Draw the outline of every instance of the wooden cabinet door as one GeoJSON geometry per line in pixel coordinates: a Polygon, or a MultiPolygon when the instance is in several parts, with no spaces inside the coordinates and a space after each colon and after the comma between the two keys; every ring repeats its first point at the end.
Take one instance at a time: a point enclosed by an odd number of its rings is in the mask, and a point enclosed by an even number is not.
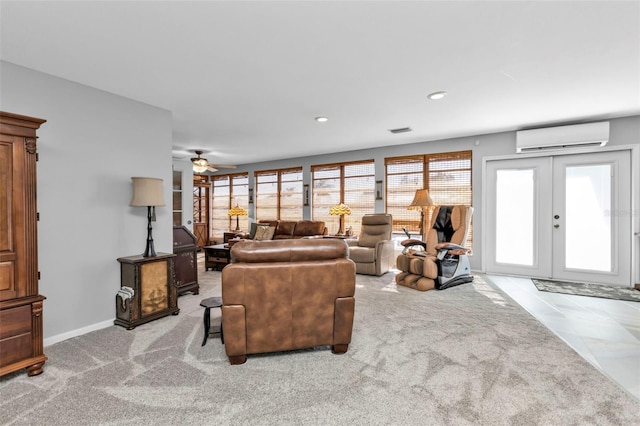
{"type": "Polygon", "coordinates": [[[207,225],[206,223],[194,222],[194,235],[196,236],[197,240],[196,244],[199,249],[207,245],[208,245],[208,238],[207,225]]]}
{"type": "Polygon", "coordinates": [[[0,139],[0,301],[38,294],[37,279],[37,257],[35,187],[35,138],[24,137],[1,134],[0,139]]]}
{"type": "Polygon", "coordinates": [[[9,300],[17,297],[16,280],[16,258],[17,258],[13,232],[14,223],[13,216],[13,155],[12,150],[13,144],[10,136],[0,135],[0,250],[0,301],[5,300],[9,300]]]}

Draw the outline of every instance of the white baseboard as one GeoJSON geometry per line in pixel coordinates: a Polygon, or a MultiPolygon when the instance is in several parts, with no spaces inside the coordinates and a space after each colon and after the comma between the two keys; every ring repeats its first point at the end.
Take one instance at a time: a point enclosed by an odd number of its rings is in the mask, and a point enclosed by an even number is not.
{"type": "Polygon", "coordinates": [[[106,328],[114,325],[114,319],[108,320],[94,324],[54,336],[44,339],[43,343],[45,347],[49,346],[62,341],[86,334],[90,332],[106,328]]]}

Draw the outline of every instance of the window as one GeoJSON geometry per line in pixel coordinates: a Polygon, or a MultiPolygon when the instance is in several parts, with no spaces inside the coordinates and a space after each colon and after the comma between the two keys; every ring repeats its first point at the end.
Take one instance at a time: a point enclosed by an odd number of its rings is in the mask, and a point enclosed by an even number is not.
{"type": "Polygon", "coordinates": [[[262,171],[255,172],[256,195],[255,199],[256,213],[256,219],[266,220],[270,219],[291,220],[301,220],[303,217],[303,188],[302,167],[296,168],[278,170],[262,171]]]}
{"type": "Polygon", "coordinates": [[[345,230],[352,226],[354,234],[360,234],[361,219],[364,214],[375,213],[375,172],[373,159],[365,161],[312,166],[312,219],[325,221],[330,234],[335,234],[339,228],[339,217],[329,215],[330,208],[336,204],[343,203],[350,207],[351,215],[344,217],[345,230]]]}
{"type": "MultiPolygon", "coordinates": [[[[211,176],[212,188],[212,237],[221,241],[224,233],[236,227],[236,217],[230,217],[227,212],[236,205],[246,210],[248,207],[248,173],[241,173],[239,174],[217,175],[211,176]]],[[[241,216],[239,219],[240,229],[247,231],[249,227],[248,216],[241,216]]]]}
{"type": "MultiPolygon", "coordinates": [[[[464,151],[399,157],[385,158],[386,178],[386,212],[393,215],[393,232],[402,232],[402,228],[406,227],[412,234],[419,234],[420,224],[420,211],[407,210],[413,199],[416,190],[426,188],[436,205],[472,205],[472,185],[471,181],[472,169],[472,151],[464,151]]],[[[472,226],[467,243],[468,248],[472,246],[472,226]]]]}

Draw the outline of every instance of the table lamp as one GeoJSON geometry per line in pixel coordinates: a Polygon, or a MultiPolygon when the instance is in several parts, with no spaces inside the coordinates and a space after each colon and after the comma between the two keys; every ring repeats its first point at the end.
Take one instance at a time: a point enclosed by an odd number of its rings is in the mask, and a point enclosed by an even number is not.
{"type": "Polygon", "coordinates": [[[247,210],[240,208],[237,203],[236,206],[232,208],[228,211],[228,215],[231,217],[235,216],[236,218],[236,228],[234,231],[238,232],[241,230],[239,226],[239,217],[242,216],[247,216],[248,214],[247,210]]]}
{"type": "Polygon", "coordinates": [[[154,248],[154,244],[152,236],[152,220],[155,221],[155,206],[165,206],[163,196],[162,179],[146,177],[132,177],[133,195],[129,206],[138,207],[147,207],[147,214],[148,220],[146,249],[142,257],[154,257],[157,255],[154,248]]]}
{"type": "Polygon", "coordinates": [[[344,235],[344,215],[350,215],[352,210],[346,205],[342,203],[332,206],[330,210],[330,215],[340,215],[339,229],[337,235],[344,235]]]}

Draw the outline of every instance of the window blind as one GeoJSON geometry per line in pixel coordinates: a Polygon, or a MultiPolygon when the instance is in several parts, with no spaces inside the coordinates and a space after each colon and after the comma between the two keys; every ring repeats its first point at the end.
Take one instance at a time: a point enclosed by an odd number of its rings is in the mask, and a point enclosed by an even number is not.
{"type": "MultiPolygon", "coordinates": [[[[385,158],[386,178],[386,211],[393,216],[393,232],[402,232],[402,228],[406,227],[413,235],[419,234],[420,224],[420,212],[415,210],[407,210],[413,199],[416,190],[425,188],[429,190],[429,194],[436,205],[472,205],[472,150],[387,158],[385,158]]],[[[472,247],[472,225],[466,246],[472,247]]]]}
{"type": "Polygon", "coordinates": [[[288,220],[301,220],[303,216],[302,208],[303,200],[302,167],[277,170],[259,171],[255,172],[256,192],[256,219],[261,220],[273,219],[288,220]]]}
{"type": "Polygon", "coordinates": [[[336,204],[343,203],[350,207],[351,215],[345,216],[344,221],[345,230],[351,227],[355,235],[360,232],[362,215],[375,212],[375,169],[373,160],[366,160],[362,161],[312,166],[312,216],[314,220],[321,220],[325,222],[330,234],[335,234],[339,228],[339,216],[330,216],[329,211],[336,204]]]}
{"type": "MultiPolygon", "coordinates": [[[[236,218],[228,216],[228,211],[237,204],[240,208],[248,209],[248,173],[217,175],[211,176],[212,184],[212,236],[217,239],[222,239],[224,233],[231,229],[235,229],[236,218]]],[[[239,220],[241,230],[248,230],[248,216],[241,216],[239,220]]]]}

